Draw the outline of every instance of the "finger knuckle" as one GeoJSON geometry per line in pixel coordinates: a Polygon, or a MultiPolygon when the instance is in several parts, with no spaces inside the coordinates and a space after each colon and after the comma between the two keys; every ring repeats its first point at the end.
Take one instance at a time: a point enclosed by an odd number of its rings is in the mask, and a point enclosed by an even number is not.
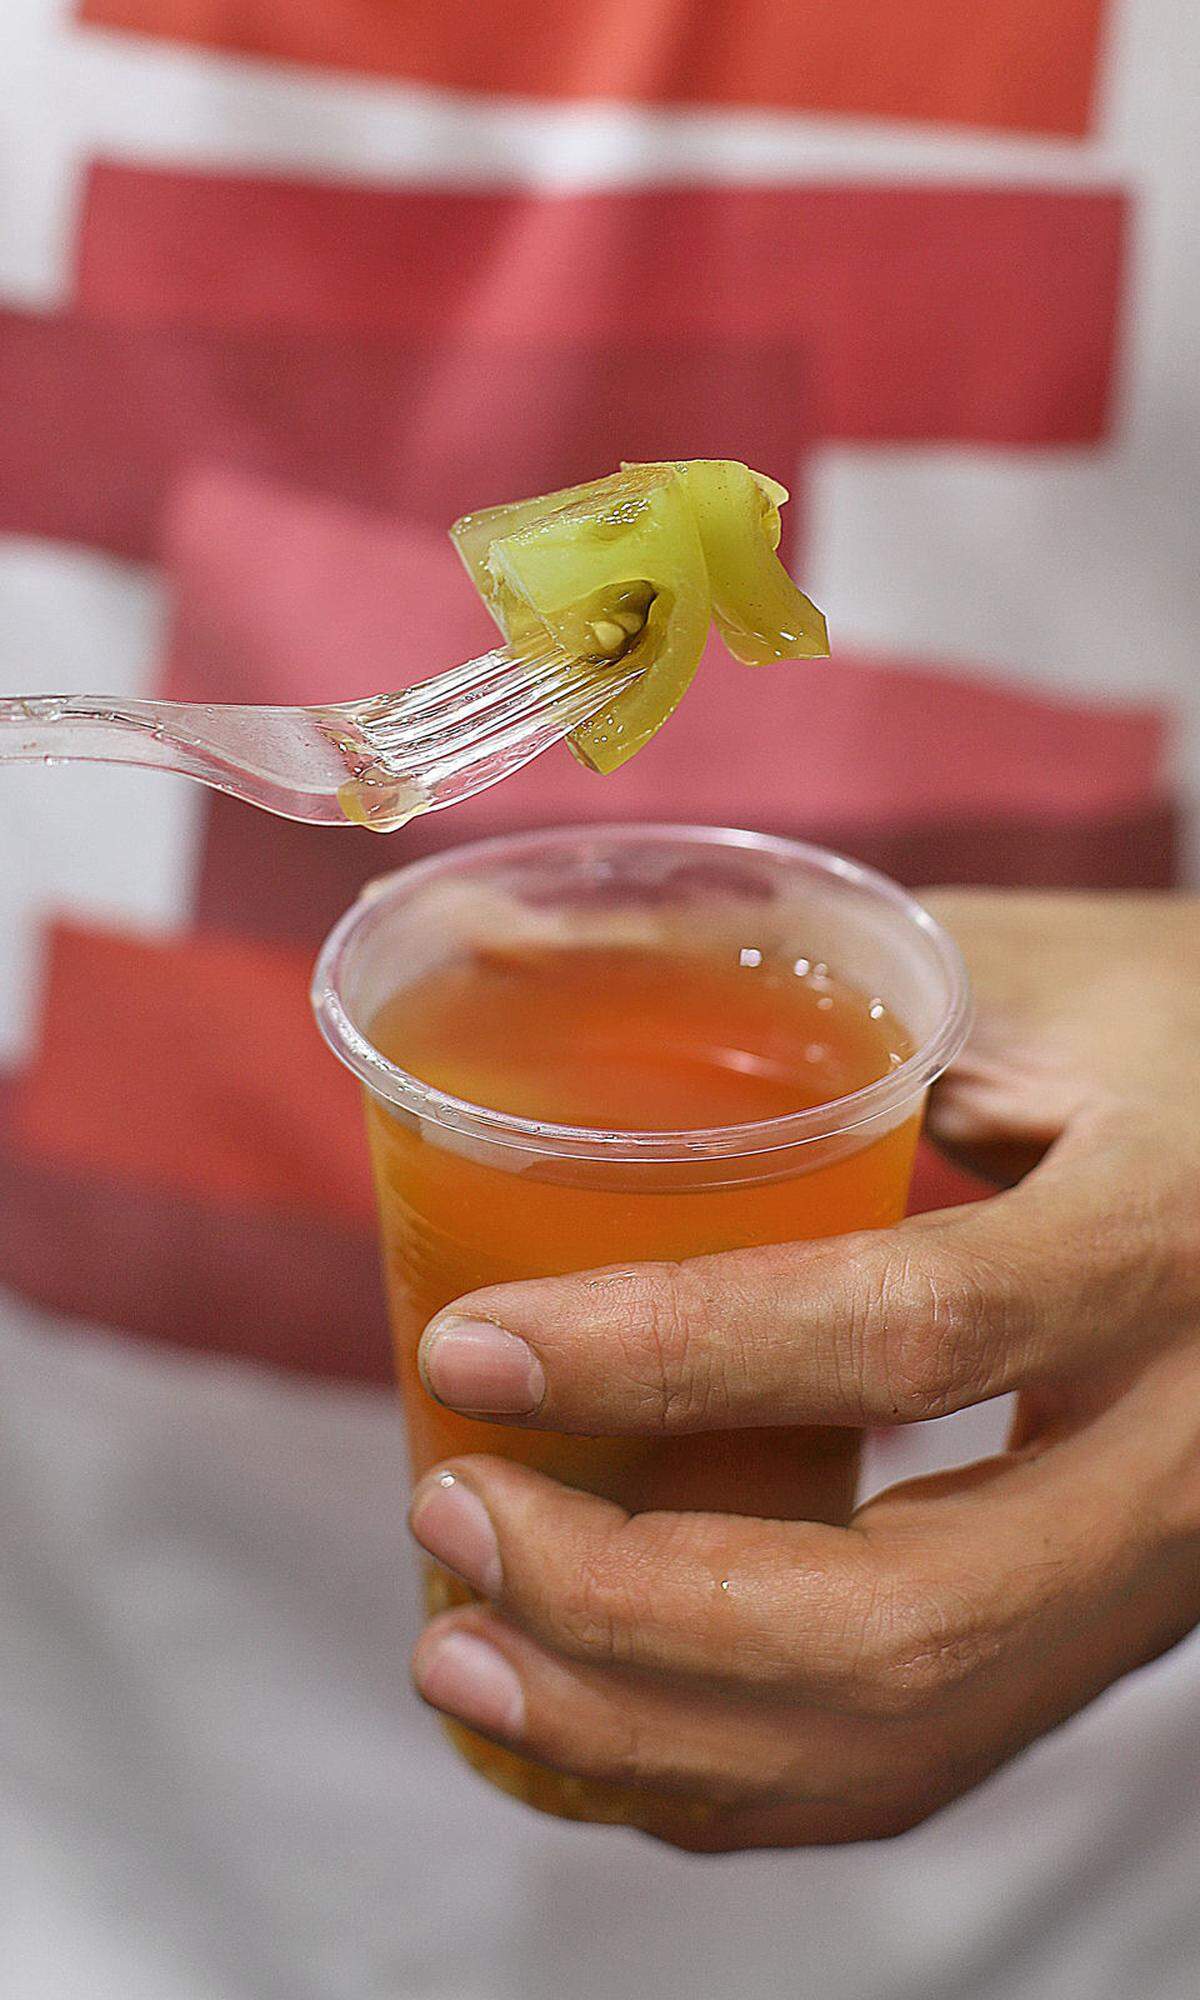
{"type": "Polygon", "coordinates": [[[653,1579],[647,1576],[642,1565],[624,1553],[624,1531],[619,1529],[575,1552],[553,1620],[553,1638],[574,1656],[603,1665],[631,1665],[637,1655],[637,1634],[646,1628],[653,1617],[653,1579]]]}
{"type": "Polygon", "coordinates": [[[605,1742],[594,1740],[584,1751],[590,1774],[624,1787],[639,1788],[655,1776],[655,1760],[646,1730],[636,1714],[616,1712],[608,1717],[605,1742]]]}
{"type": "Polygon", "coordinates": [[[639,1716],[610,1702],[597,1713],[593,1703],[586,1727],[582,1727],[578,1713],[571,1707],[539,1716],[527,1737],[527,1747],[539,1762],[569,1780],[639,1789],[648,1785],[654,1776],[652,1746],[639,1716]]]}
{"type": "Polygon", "coordinates": [[[609,1318],[615,1333],[623,1377],[649,1428],[673,1432],[702,1426],[713,1409],[720,1405],[722,1360],[715,1344],[695,1338],[708,1313],[708,1297],[701,1275],[686,1264],[663,1263],[643,1266],[606,1282],[612,1286],[609,1318]]]}
{"type": "Polygon", "coordinates": [[[577,1656],[607,1664],[619,1662],[622,1653],[619,1632],[611,1601],[611,1586],[594,1557],[588,1555],[573,1567],[566,1589],[553,1619],[554,1635],[568,1650],[577,1656]]]}
{"type": "Polygon", "coordinates": [[[962,1407],[984,1383],[981,1367],[987,1327],[996,1307],[991,1276],[971,1260],[940,1253],[932,1255],[924,1244],[892,1251],[865,1273],[856,1302],[854,1337],[871,1406],[897,1422],[919,1422],[942,1416],[962,1407]]]}
{"type": "Polygon", "coordinates": [[[977,1672],[989,1651],[968,1606],[925,1588],[908,1588],[881,1593],[866,1629],[854,1679],[860,1710],[874,1719],[907,1721],[940,1710],[977,1672]]]}

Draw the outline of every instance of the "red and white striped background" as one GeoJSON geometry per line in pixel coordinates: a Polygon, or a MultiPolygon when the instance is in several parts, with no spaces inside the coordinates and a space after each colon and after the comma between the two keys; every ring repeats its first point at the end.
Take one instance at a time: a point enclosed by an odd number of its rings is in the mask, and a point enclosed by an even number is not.
{"type": "Polygon", "coordinates": [[[303,997],[312,947],[363,878],[430,844],[517,822],[640,814],[747,821],[830,839],[909,878],[1162,884],[1188,863],[1186,811],[1200,768],[1194,641],[1200,586],[1190,532],[1200,474],[1192,328],[1200,290],[1189,123],[1179,81],[1200,60],[1200,20],[1184,1],[886,0],[717,0],[690,8],[619,0],[577,11],[543,0],[477,0],[468,17],[431,0],[6,0],[0,38],[0,686],[296,700],[396,685],[473,651],[489,630],[441,533],[463,507],[589,475],[624,456],[739,455],[786,479],[795,491],[792,556],[832,619],[834,661],[747,680],[718,656],[660,742],[607,784],[554,757],[470,808],[395,838],[295,829],[159,778],[89,771],[6,771],[0,790],[0,1283],[123,1329],[375,1379],[386,1367],[354,1092],[316,1044],[303,997]]]}

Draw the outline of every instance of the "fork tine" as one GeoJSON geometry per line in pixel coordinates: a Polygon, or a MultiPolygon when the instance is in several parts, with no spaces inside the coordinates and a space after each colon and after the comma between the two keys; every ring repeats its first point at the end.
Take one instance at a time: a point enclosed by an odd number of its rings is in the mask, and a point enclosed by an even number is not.
{"type": "Polygon", "coordinates": [[[534,654],[515,654],[507,646],[498,647],[474,660],[418,683],[391,696],[378,697],[379,720],[388,720],[387,711],[392,709],[402,722],[417,722],[439,710],[471,698],[477,690],[485,691],[493,684],[528,670],[536,671],[548,665],[565,662],[568,656],[550,643],[534,654]]]}
{"type": "Polygon", "coordinates": [[[404,731],[396,746],[397,753],[408,757],[430,759],[483,740],[527,716],[555,710],[565,696],[596,685],[594,676],[572,676],[561,672],[537,681],[528,681],[513,689],[497,690],[489,700],[472,705],[465,713],[457,712],[443,719],[438,726],[411,735],[404,731]]]}
{"type": "Polygon", "coordinates": [[[415,745],[429,737],[467,721],[481,718],[527,693],[543,697],[552,694],[560,682],[585,670],[582,662],[554,649],[528,658],[505,657],[504,665],[458,695],[423,709],[415,718],[409,714],[407,704],[402,700],[395,718],[382,718],[382,727],[396,732],[397,741],[415,745]]]}
{"type": "Polygon", "coordinates": [[[629,684],[617,665],[601,666],[575,664],[525,681],[514,690],[498,691],[495,697],[447,720],[439,729],[421,732],[415,739],[403,732],[392,753],[410,763],[438,762],[463,752],[472,753],[477,746],[505,734],[514,727],[544,716],[551,720],[566,712],[575,716],[582,702],[590,708],[603,699],[608,690],[629,684]]]}
{"type": "MultiPolygon", "coordinates": [[[[331,706],[325,714],[346,719],[352,726],[382,740],[406,741],[440,727],[515,675],[519,665],[505,649],[500,648],[412,688],[331,706]]],[[[534,663],[540,668],[547,656],[539,655],[534,663]]]]}
{"type": "Polygon", "coordinates": [[[422,681],[393,695],[380,698],[413,718],[469,692],[478,683],[485,683],[511,665],[512,657],[506,647],[500,646],[474,660],[422,681]]]}
{"type": "MultiPolygon", "coordinates": [[[[594,673],[580,678],[551,701],[527,699],[516,712],[506,714],[501,722],[494,715],[487,726],[458,734],[438,746],[436,754],[424,762],[417,756],[406,772],[423,790],[435,791],[474,767],[481,772],[501,759],[505,770],[514,769],[569,733],[623,693],[641,676],[642,669],[622,671],[619,665],[604,673],[594,673]]],[[[482,778],[478,788],[492,779],[482,778]]]]}
{"type": "Polygon", "coordinates": [[[432,754],[461,737],[467,737],[504,724],[506,720],[557,699],[562,692],[611,676],[619,663],[607,660],[581,661],[557,652],[507,665],[504,671],[493,673],[464,696],[443,703],[413,722],[408,718],[402,699],[391,712],[381,713],[364,724],[373,743],[385,753],[399,757],[432,754]]]}
{"type": "Polygon", "coordinates": [[[374,695],[360,700],[331,704],[325,712],[344,716],[365,727],[386,723],[393,717],[407,716],[418,717],[426,711],[442,707],[469,693],[477,684],[487,684],[511,664],[512,657],[504,647],[496,647],[487,653],[400,691],[374,695]]]}

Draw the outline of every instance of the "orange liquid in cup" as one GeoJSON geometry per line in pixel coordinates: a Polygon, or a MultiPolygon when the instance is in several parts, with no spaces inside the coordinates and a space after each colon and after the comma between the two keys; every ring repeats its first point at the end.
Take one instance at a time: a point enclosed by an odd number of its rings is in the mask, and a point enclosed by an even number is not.
{"type": "MultiPolygon", "coordinates": [[[[678,1160],[603,1181],[526,1151],[499,1165],[498,1154],[398,1117],[368,1092],[368,1112],[390,1302],[415,1477],[449,1456],[480,1451],[505,1455],[635,1510],[665,1507],[844,1522],[853,1505],[860,1439],[848,1429],[743,1430],[665,1440],[566,1436],[470,1421],[434,1404],[421,1388],[414,1357],[422,1328],[438,1309],[481,1285],[648,1259],[672,1259],[889,1225],[903,1214],[920,1122],[919,1102],[892,1128],[838,1151],[796,1145],[763,1161],[761,1178],[735,1177],[678,1160]]],[[[567,946],[476,950],[419,979],[382,1007],[370,1029],[375,1048],[409,1073],[471,1103],[559,1125],[655,1132],[755,1123],[828,1103],[879,1079],[911,1052],[907,1032],[879,1003],[806,960],[775,964],[755,951],[679,954],[668,949],[567,946]]],[[[546,1811],[619,1820],[631,1816],[627,1792],[547,1771],[454,1725],[450,1733],[469,1760],[496,1784],[546,1811]]],[[[428,1592],[431,1613],[470,1595],[456,1580],[432,1568],[428,1592]]]]}

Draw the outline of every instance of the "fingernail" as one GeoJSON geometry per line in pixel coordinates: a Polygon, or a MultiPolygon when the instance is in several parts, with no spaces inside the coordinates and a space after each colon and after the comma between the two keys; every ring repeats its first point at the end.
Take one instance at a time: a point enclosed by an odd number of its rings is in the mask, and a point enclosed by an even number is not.
{"type": "Polygon", "coordinates": [[[410,1525],[414,1536],[428,1554],[485,1596],[495,1598],[501,1590],[502,1576],[499,1543],[487,1512],[479,1497],[449,1471],[432,1474],[417,1489],[411,1506],[410,1525]]]}
{"type": "Polygon", "coordinates": [[[494,1646],[472,1633],[454,1631],[431,1635],[421,1645],[413,1668],[417,1686],[426,1700],[440,1710],[489,1731],[508,1736],[518,1736],[523,1727],[525,1706],[521,1681],[510,1663],[494,1646]]]}
{"type": "Polygon", "coordinates": [[[493,1323],[449,1317],[434,1321],[425,1331],[418,1352],[418,1364],[427,1388],[439,1402],[466,1412],[507,1415],[528,1415],[538,1409],[546,1392],[545,1376],[539,1359],[523,1340],[493,1323]]]}

